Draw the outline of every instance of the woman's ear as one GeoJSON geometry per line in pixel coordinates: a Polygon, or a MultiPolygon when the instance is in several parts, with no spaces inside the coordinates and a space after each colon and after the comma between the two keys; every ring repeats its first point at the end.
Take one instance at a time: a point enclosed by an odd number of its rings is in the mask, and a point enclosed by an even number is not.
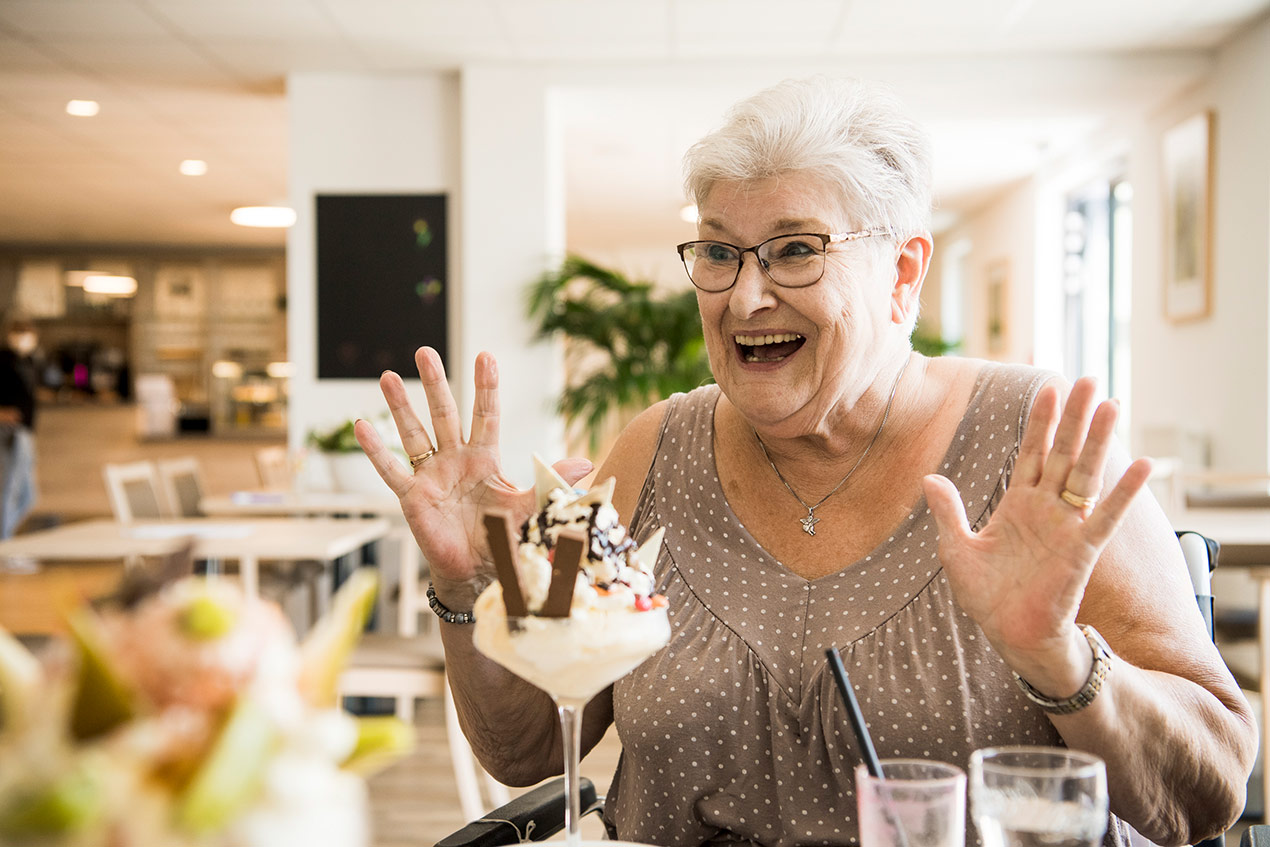
{"type": "Polygon", "coordinates": [[[891,297],[893,323],[912,325],[915,320],[919,305],[920,292],[928,270],[933,246],[933,239],[929,232],[923,232],[909,238],[902,246],[896,260],[896,279],[891,297]]]}

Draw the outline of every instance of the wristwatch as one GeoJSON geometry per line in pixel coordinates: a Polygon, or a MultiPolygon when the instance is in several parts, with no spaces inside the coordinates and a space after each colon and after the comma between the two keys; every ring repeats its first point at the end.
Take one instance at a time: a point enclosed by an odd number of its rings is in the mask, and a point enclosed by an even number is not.
{"type": "Polygon", "coordinates": [[[1041,693],[1017,673],[1013,673],[1013,677],[1025,696],[1047,713],[1061,715],[1071,714],[1080,711],[1092,703],[1101,689],[1110,671],[1114,654],[1096,629],[1086,624],[1076,624],[1090,645],[1093,653],[1093,663],[1089,676],[1081,689],[1071,696],[1060,700],[1053,699],[1041,693]]]}

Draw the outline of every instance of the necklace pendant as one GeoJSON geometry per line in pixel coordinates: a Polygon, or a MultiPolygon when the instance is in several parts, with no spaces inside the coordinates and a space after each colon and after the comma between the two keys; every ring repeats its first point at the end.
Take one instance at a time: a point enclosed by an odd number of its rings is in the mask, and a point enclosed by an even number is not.
{"type": "Polygon", "coordinates": [[[822,520],[814,516],[814,512],[809,509],[808,514],[805,518],[799,519],[805,532],[809,535],[813,536],[816,534],[814,526],[822,520]]]}

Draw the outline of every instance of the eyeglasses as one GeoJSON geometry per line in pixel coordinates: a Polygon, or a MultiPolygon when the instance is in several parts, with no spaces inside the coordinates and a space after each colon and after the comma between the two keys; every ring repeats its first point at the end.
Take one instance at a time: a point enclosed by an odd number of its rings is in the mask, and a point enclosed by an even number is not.
{"type": "Polygon", "coordinates": [[[703,291],[717,293],[730,289],[738,280],[744,254],[753,252],[765,274],[778,285],[789,288],[807,287],[819,281],[825,272],[827,245],[859,240],[865,238],[893,235],[889,228],[877,228],[837,234],[803,233],[776,236],[752,247],[744,248],[718,241],[691,241],[676,246],[692,284],[703,291]]]}

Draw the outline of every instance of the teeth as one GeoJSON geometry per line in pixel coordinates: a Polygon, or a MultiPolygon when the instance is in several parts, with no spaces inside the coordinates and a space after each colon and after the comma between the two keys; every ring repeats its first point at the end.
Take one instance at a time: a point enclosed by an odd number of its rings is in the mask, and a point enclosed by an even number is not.
{"type": "Polygon", "coordinates": [[[738,335],[734,336],[735,342],[745,346],[757,346],[788,342],[799,340],[803,336],[792,333],[785,333],[783,334],[751,335],[738,335]]]}

